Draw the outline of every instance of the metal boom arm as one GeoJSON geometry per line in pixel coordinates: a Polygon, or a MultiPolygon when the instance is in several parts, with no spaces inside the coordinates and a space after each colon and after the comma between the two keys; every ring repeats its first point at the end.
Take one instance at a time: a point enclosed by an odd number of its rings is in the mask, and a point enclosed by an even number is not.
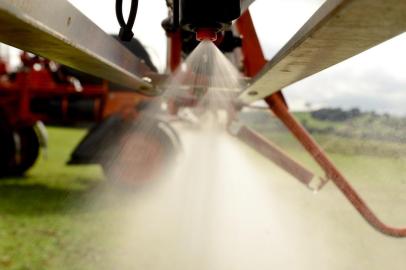
{"type": "Polygon", "coordinates": [[[273,59],[269,61],[256,77],[254,83],[239,97],[245,102],[252,102],[273,94],[281,89],[367,50],[404,32],[406,28],[406,1],[402,0],[328,0],[281,50],[273,59]]]}
{"type": "MultiPolygon", "coordinates": [[[[324,171],[326,175],[339,189],[368,223],[377,230],[387,235],[395,237],[406,237],[406,227],[400,228],[389,226],[380,220],[353,188],[345,177],[335,166],[323,150],[311,136],[294,117],[289,111],[284,100],[282,93],[278,91],[266,97],[265,101],[273,112],[289,130],[324,171]]],[[[256,56],[254,57],[245,57],[245,61],[246,72],[248,76],[252,76],[258,73],[266,63],[249,11],[246,11],[237,22],[238,29],[245,38],[243,41],[243,49],[244,55],[256,56]]],[[[299,179],[306,179],[306,171],[296,166],[288,166],[284,165],[283,169],[288,170],[299,179]],[[295,175],[296,167],[304,173],[295,175]]],[[[285,164],[293,164],[287,158],[283,158],[285,164]]],[[[265,144],[265,141],[260,142],[265,144]]]]}
{"type": "Polygon", "coordinates": [[[148,67],[128,50],[112,37],[105,33],[66,0],[0,0],[0,41],[10,45],[50,59],[85,72],[111,81],[149,95],[155,95],[155,91],[150,84],[143,81],[142,77],[150,72],[148,67]]]}

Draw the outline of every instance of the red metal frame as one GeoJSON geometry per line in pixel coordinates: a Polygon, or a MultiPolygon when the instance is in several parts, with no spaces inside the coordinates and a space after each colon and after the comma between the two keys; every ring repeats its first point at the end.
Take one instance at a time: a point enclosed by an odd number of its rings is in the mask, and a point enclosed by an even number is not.
{"type": "Polygon", "coordinates": [[[170,53],[168,58],[169,62],[168,65],[170,68],[171,72],[173,72],[178,68],[181,63],[182,59],[182,45],[181,34],[180,29],[176,31],[168,34],[169,40],[169,51],[170,53]]]}
{"type": "MultiPolygon", "coordinates": [[[[397,237],[406,237],[406,228],[395,228],[387,225],[380,220],[357,193],[344,176],[336,167],[323,150],[288,110],[283,94],[280,91],[264,99],[271,110],[284,124],[324,171],[326,175],[339,189],[368,223],[377,230],[387,235],[397,237]]],[[[246,11],[237,22],[237,26],[243,38],[243,49],[246,76],[254,77],[265,65],[266,61],[259,42],[249,11],[246,11]]]]}
{"type": "MultiPolygon", "coordinates": [[[[66,124],[70,123],[74,124],[82,119],[73,119],[68,115],[68,111],[70,104],[70,98],[84,100],[92,100],[93,104],[93,112],[90,121],[97,122],[114,113],[119,113],[124,117],[134,114],[134,105],[143,100],[149,100],[150,98],[131,92],[121,91],[110,91],[107,81],[99,84],[84,84],[78,89],[68,78],[64,78],[63,73],[59,79],[57,79],[54,71],[51,70],[49,60],[31,56],[26,53],[21,54],[22,67],[14,74],[15,79],[11,79],[12,74],[3,73],[0,82],[0,107],[5,114],[11,127],[16,128],[23,126],[32,126],[38,121],[55,124],[66,124]],[[31,101],[37,98],[48,100],[57,99],[61,101],[60,110],[60,115],[54,115],[50,113],[34,113],[31,107],[31,101]]],[[[5,66],[5,63],[0,62],[0,66],[5,66]]]]}
{"type": "MultiPolygon", "coordinates": [[[[170,69],[171,72],[174,73],[180,65],[182,60],[182,41],[180,29],[175,32],[171,33],[168,34],[169,41],[169,45],[168,52],[169,50],[168,61],[168,65],[170,69]]],[[[175,115],[178,113],[179,107],[176,100],[177,99],[171,98],[169,99],[168,100],[168,111],[171,115],[175,115]]]]}
{"type": "Polygon", "coordinates": [[[0,101],[0,108],[6,112],[7,120],[13,127],[20,126],[32,125],[39,120],[46,122],[56,116],[33,113],[30,106],[31,100],[34,98],[61,98],[61,107],[62,117],[61,122],[66,119],[68,108],[68,98],[75,96],[85,99],[90,99],[98,101],[98,110],[95,114],[95,120],[99,120],[102,116],[102,104],[104,104],[107,96],[107,90],[99,85],[91,85],[83,87],[80,93],[70,82],[62,83],[57,83],[53,77],[49,68],[49,61],[37,57],[31,58],[24,52],[21,58],[24,66],[15,74],[15,79],[9,80],[4,80],[0,82],[0,94],[2,97],[0,101]]]}

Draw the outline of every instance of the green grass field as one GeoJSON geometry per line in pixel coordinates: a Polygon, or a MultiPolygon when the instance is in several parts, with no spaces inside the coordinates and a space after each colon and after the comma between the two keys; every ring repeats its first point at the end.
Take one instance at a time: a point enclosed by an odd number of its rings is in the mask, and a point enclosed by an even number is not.
{"type": "Polygon", "coordinates": [[[98,230],[88,225],[100,214],[96,211],[91,213],[80,210],[75,204],[84,199],[102,181],[103,177],[99,168],[94,166],[72,167],[65,166],[70,152],[84,134],[85,130],[50,128],[50,143],[47,159],[41,158],[33,169],[23,178],[4,179],[0,181],[0,269],[87,269],[83,265],[87,255],[82,253],[88,243],[87,238],[92,236],[98,230]],[[65,264],[70,260],[76,263],[69,266],[65,264]]]}
{"type": "MultiPolygon", "coordinates": [[[[114,239],[116,232],[111,230],[110,223],[119,222],[120,216],[114,209],[120,205],[121,198],[112,196],[111,200],[116,202],[115,206],[82,207],[89,200],[106,187],[103,174],[98,166],[80,166],[70,167],[65,165],[71,150],[85,133],[86,130],[50,128],[50,141],[48,158],[39,160],[34,168],[23,178],[3,179],[0,183],[0,269],[27,270],[58,269],[120,269],[107,266],[102,259],[111,251],[101,241],[114,239]]],[[[406,269],[406,240],[397,240],[380,235],[365,224],[331,184],[316,199],[292,179],[277,179],[277,185],[281,187],[279,196],[294,205],[292,209],[303,215],[303,220],[315,227],[314,231],[324,230],[322,234],[313,236],[330,248],[330,254],[317,264],[318,254],[323,254],[324,250],[314,250],[314,263],[312,269],[346,269],[406,269]],[[326,224],[334,224],[334,229],[324,231],[326,224]]],[[[353,149],[358,142],[337,138],[330,140],[324,139],[332,158],[345,173],[362,192],[384,219],[396,224],[406,223],[406,195],[406,158],[385,155],[379,156],[367,154],[355,155],[353,149]],[[338,151],[339,147],[346,149],[338,151]]],[[[301,149],[282,133],[274,133],[272,137],[278,144],[310,167],[316,169],[301,149]]],[[[265,169],[277,170],[274,166],[247,150],[247,154],[265,169]]],[[[312,246],[312,232],[301,233],[302,238],[308,236],[309,247],[312,246]]],[[[292,259],[301,251],[292,249],[292,259]]],[[[293,243],[286,242],[287,247],[293,243]]],[[[305,266],[301,269],[311,269],[305,266]]]]}

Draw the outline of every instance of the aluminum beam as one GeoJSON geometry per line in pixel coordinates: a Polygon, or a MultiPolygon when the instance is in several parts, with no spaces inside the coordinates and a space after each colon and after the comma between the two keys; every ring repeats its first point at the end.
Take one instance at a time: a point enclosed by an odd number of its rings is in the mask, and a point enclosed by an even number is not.
{"type": "Polygon", "coordinates": [[[13,46],[53,60],[76,69],[111,81],[149,95],[154,95],[156,90],[141,78],[150,72],[149,68],[116,40],[105,33],[72,5],[64,0],[0,0],[0,41],[13,46]]]}
{"type": "Polygon", "coordinates": [[[263,98],[283,88],[365,51],[404,32],[406,28],[406,0],[328,0],[299,31],[275,57],[271,60],[254,80],[254,82],[239,98],[244,102],[252,102],[263,98]]]}
{"type": "Polygon", "coordinates": [[[251,4],[255,2],[255,0],[241,0],[241,9],[244,11],[248,9],[251,4]]]}

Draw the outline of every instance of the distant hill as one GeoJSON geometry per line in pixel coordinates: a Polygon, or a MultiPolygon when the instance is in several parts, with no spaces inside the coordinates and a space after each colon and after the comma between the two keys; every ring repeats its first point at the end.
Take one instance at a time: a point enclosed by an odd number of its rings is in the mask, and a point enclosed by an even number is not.
{"type": "Polygon", "coordinates": [[[317,111],[307,112],[298,112],[294,114],[298,119],[306,128],[311,134],[318,134],[333,135],[347,138],[368,139],[393,142],[402,143],[406,143],[406,118],[402,118],[388,115],[389,114],[379,115],[373,112],[362,112],[357,109],[348,110],[336,109],[322,109],[317,111]]]}
{"type": "MultiPolygon", "coordinates": [[[[337,108],[326,108],[309,112],[295,112],[294,115],[311,134],[333,135],[346,138],[369,139],[386,141],[402,143],[406,143],[406,118],[391,116],[387,114],[383,115],[379,115],[373,112],[362,112],[358,109],[344,110],[337,108]]],[[[283,125],[267,111],[250,111],[241,114],[242,121],[262,130],[263,129],[284,129],[283,125]],[[267,123],[267,125],[262,124],[267,123]]]]}
{"type": "MultiPolygon", "coordinates": [[[[362,154],[382,156],[406,156],[406,118],[387,115],[380,115],[373,112],[362,112],[357,109],[345,110],[334,108],[326,108],[309,112],[295,112],[294,115],[302,124],[328,152],[346,154],[350,155],[355,154],[362,154]]],[[[282,146],[289,147],[294,140],[288,133],[283,124],[267,110],[252,110],[242,113],[240,116],[241,121],[282,146]]]]}

